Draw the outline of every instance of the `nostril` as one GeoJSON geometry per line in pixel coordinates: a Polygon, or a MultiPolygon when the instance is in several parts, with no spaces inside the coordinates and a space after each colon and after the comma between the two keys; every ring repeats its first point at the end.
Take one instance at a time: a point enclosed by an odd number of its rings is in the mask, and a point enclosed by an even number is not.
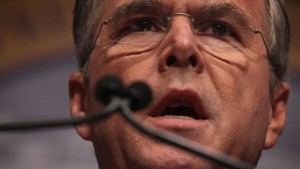
{"type": "Polygon", "coordinates": [[[190,64],[191,62],[192,67],[195,67],[197,65],[197,61],[195,57],[191,56],[189,59],[190,64]]]}
{"type": "Polygon", "coordinates": [[[177,59],[176,58],[175,56],[170,56],[167,60],[167,66],[171,66],[175,64],[177,59]]]}
{"type": "MultiPolygon", "coordinates": [[[[197,61],[196,57],[192,56],[189,57],[187,61],[185,61],[185,64],[183,63],[179,64],[181,63],[177,63],[178,61],[176,57],[177,56],[171,55],[173,56],[168,57],[166,63],[168,67],[172,66],[176,66],[176,64],[184,65],[186,65],[187,64],[193,66],[191,67],[196,67],[197,63],[197,61]]],[[[184,62],[183,60],[182,62],[184,62]]]]}

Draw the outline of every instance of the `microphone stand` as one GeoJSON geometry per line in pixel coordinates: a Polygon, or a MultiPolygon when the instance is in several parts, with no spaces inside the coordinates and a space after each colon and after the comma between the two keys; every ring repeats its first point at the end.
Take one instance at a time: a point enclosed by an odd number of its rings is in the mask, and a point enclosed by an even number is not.
{"type": "Polygon", "coordinates": [[[115,97],[111,98],[111,102],[103,111],[83,117],[70,119],[54,120],[36,121],[8,123],[4,124],[0,124],[0,132],[6,131],[21,130],[44,128],[64,126],[71,125],[79,125],[84,123],[88,123],[98,121],[108,117],[115,112],[119,113],[133,126],[137,129],[150,136],[161,141],[184,150],[218,163],[225,166],[235,169],[254,169],[255,167],[234,158],[228,156],[219,152],[214,152],[197,144],[182,137],[166,131],[156,128],[152,127],[150,128],[138,123],[132,116],[132,112],[129,106],[131,102],[125,98],[115,97]]]}
{"type": "Polygon", "coordinates": [[[84,123],[88,123],[98,121],[108,117],[109,116],[115,111],[117,110],[119,106],[119,102],[115,101],[112,101],[105,109],[100,112],[93,114],[91,114],[85,117],[81,117],[70,119],[57,119],[47,120],[20,122],[16,122],[0,124],[0,132],[12,131],[21,130],[28,130],[54,127],[58,127],[74,125],[79,125],[84,123]]]}

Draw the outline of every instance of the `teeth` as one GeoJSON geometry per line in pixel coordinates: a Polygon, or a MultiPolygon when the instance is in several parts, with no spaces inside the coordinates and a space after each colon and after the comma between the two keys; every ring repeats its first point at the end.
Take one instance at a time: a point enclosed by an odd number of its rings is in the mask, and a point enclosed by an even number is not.
{"type": "Polygon", "coordinates": [[[164,115],[164,117],[171,118],[184,119],[192,119],[194,118],[186,116],[172,115],[164,115]]]}

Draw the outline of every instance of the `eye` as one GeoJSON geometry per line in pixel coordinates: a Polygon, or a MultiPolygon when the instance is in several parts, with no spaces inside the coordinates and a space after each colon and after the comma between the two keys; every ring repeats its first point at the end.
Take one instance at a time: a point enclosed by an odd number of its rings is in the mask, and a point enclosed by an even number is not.
{"type": "Polygon", "coordinates": [[[157,31],[158,29],[155,23],[155,22],[150,19],[138,19],[140,20],[135,20],[129,23],[126,29],[126,32],[136,32],[153,31],[157,31]]]}
{"type": "Polygon", "coordinates": [[[211,27],[213,35],[218,36],[226,36],[230,35],[231,32],[230,31],[229,27],[227,25],[218,23],[215,23],[211,25],[211,27]]]}
{"type": "Polygon", "coordinates": [[[219,38],[229,38],[234,37],[234,30],[233,32],[232,27],[225,23],[219,22],[215,21],[217,22],[210,22],[203,24],[202,23],[196,31],[197,33],[202,34],[204,33],[205,35],[214,37],[219,38]]]}
{"type": "MultiPolygon", "coordinates": [[[[208,21],[203,23],[197,24],[199,25],[198,27],[196,23],[194,27],[195,28],[196,27],[195,31],[197,39],[198,38],[199,38],[199,42],[204,45],[212,47],[214,47],[214,49],[230,49],[240,47],[241,44],[242,46],[244,42],[240,35],[244,35],[243,32],[239,32],[240,29],[235,29],[238,27],[237,26],[228,22],[218,20],[216,21],[208,21]]],[[[247,37],[246,40],[248,40],[247,37]]]]}
{"type": "Polygon", "coordinates": [[[132,26],[137,28],[135,29],[138,31],[150,31],[152,27],[152,25],[153,25],[151,21],[147,20],[140,20],[136,22],[135,25],[132,26]]]}

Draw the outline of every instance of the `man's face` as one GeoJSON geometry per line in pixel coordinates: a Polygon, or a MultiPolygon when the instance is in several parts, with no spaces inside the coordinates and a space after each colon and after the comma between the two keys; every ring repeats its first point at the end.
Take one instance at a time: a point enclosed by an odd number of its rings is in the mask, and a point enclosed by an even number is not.
{"type": "MultiPolygon", "coordinates": [[[[154,47],[146,48],[136,45],[117,42],[113,43],[105,43],[110,39],[111,31],[108,26],[104,26],[96,43],[94,50],[89,59],[89,84],[84,84],[81,75],[75,73],[70,77],[71,111],[73,116],[85,115],[99,111],[104,107],[94,96],[94,88],[97,81],[108,73],[121,78],[127,86],[136,81],[143,81],[151,87],[154,97],[153,101],[148,107],[133,114],[136,120],[149,127],[153,126],[161,128],[184,137],[198,144],[213,150],[222,152],[253,164],[256,164],[263,148],[271,148],[275,144],[277,137],[284,125],[285,100],[276,99],[279,93],[274,100],[269,88],[269,69],[266,48],[260,35],[250,31],[250,26],[259,29],[264,35],[263,19],[265,8],[263,0],[252,1],[244,0],[200,0],[173,0],[151,1],[151,5],[160,6],[157,10],[149,13],[148,9],[138,10],[138,5],[145,4],[145,1],[117,0],[104,0],[102,21],[112,16],[120,9],[136,9],[136,11],[127,11],[125,18],[137,18],[142,15],[148,21],[156,18],[155,13],[161,13],[159,17],[164,17],[165,14],[182,13],[191,15],[197,23],[191,23],[191,19],[185,15],[174,15],[170,20],[169,29],[158,28],[152,25],[157,30],[166,32],[162,39],[154,47]],[[234,42],[242,46],[233,50],[222,46],[223,42],[234,38],[234,42]],[[208,40],[211,35],[220,35],[224,39],[219,47],[215,42],[208,40]],[[282,104],[278,111],[278,102],[282,104]],[[135,7],[128,7],[130,3],[135,7]],[[247,29],[241,31],[247,25],[247,29]]],[[[132,128],[120,115],[116,114],[104,121],[88,125],[78,126],[78,133],[84,138],[93,142],[100,168],[187,168],[216,168],[216,164],[156,141],[132,128]]],[[[141,26],[144,22],[133,26],[141,26]]],[[[115,22],[122,24],[123,20],[115,22]]]]}

